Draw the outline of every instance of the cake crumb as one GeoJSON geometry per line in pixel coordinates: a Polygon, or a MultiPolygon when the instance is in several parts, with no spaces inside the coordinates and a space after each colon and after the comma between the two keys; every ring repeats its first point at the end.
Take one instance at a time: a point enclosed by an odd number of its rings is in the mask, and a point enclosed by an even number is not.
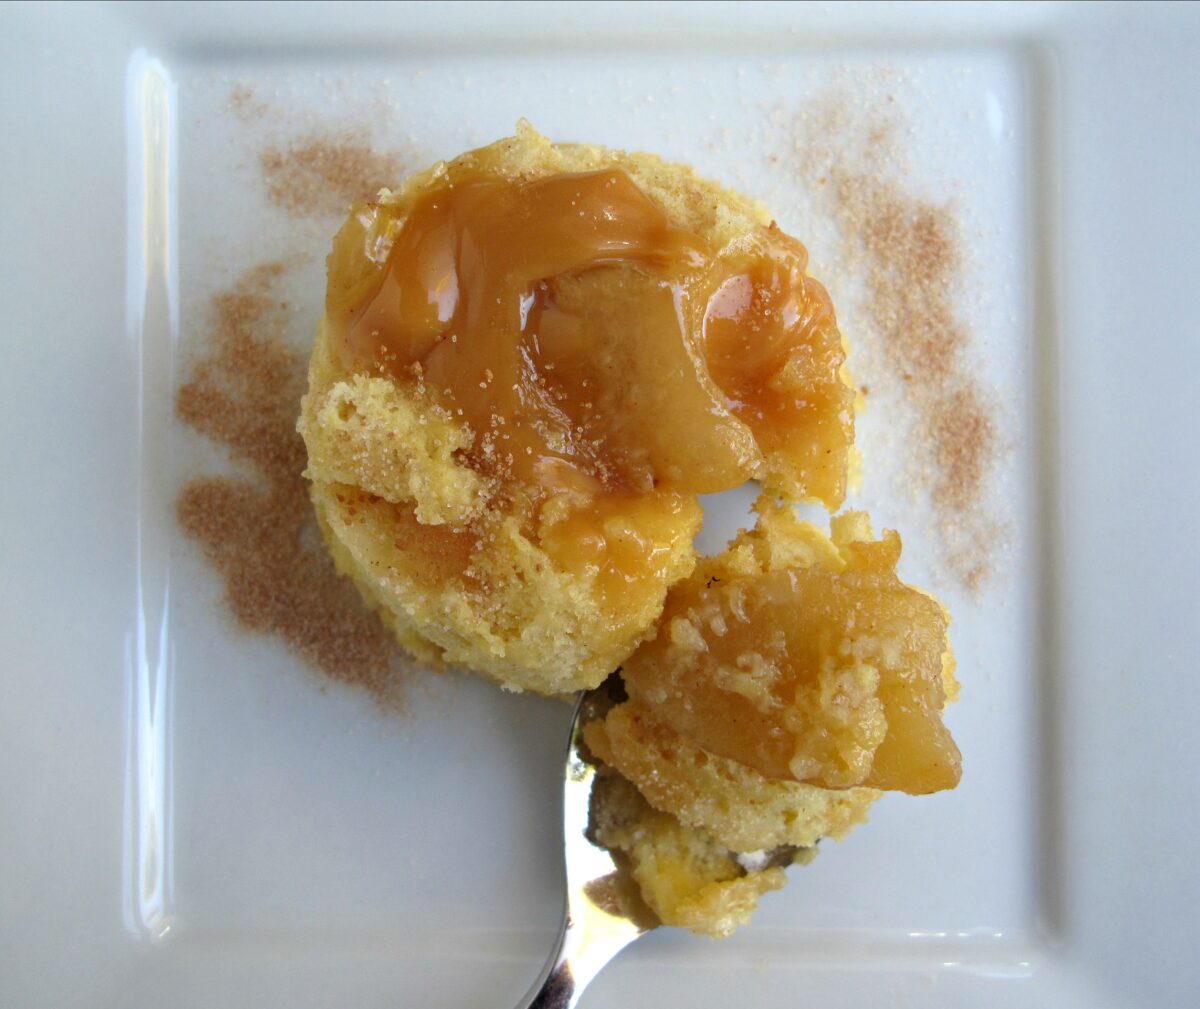
{"type": "Polygon", "coordinates": [[[232,287],[214,294],[201,354],[177,392],[176,413],[186,425],[227,449],[240,475],[199,475],[187,481],[176,501],[178,522],[224,579],[225,599],[233,616],[246,630],[279,636],[312,665],[335,680],[362,687],[388,708],[400,708],[408,659],[378,617],[366,607],[351,582],[338,575],[322,541],[302,473],[306,464],[305,446],[294,428],[306,380],[305,359],[283,341],[288,309],[277,293],[287,267],[278,261],[249,268],[232,287]]]}

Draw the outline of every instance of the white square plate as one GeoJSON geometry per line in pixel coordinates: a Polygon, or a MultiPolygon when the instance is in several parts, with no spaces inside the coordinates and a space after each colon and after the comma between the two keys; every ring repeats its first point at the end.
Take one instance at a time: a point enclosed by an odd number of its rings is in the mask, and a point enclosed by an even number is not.
{"type": "MultiPolygon", "coordinates": [[[[212,449],[174,420],[173,399],[215,292],[252,264],[289,257],[290,339],[307,340],[323,297],[323,255],[338,219],[297,221],[266,200],[260,153],[313,131],[361,124],[378,147],[404,150],[413,167],[506,134],[523,115],[549,136],[656,151],[762,198],[812,250],[813,272],[830,286],[853,344],[856,321],[852,281],[821,270],[839,261],[828,219],[776,149],[784,116],[849,83],[866,105],[892,94],[905,113],[912,188],[952,199],[971,247],[964,281],[979,370],[998,406],[1006,446],[995,480],[997,515],[1009,530],[996,577],[975,597],[940,576],[934,515],[909,493],[884,411],[868,411],[859,432],[868,474],[854,501],[905,533],[905,576],[938,589],[952,611],[964,696],[949,718],[966,756],[962,787],[928,799],[886,798],[864,826],[767,899],[749,928],[718,944],[663,929],[630,948],[586,993],[583,1006],[988,1005],[1085,1007],[1194,1004],[1200,991],[1193,939],[1200,896],[1190,850],[1200,795],[1190,767],[1198,578],[1195,446],[1200,202],[1189,173],[1200,154],[1193,114],[1200,18],[1185,8],[1028,5],[273,5],[9,7],[1,12],[4,228],[0,241],[6,337],[3,530],[4,705],[0,710],[0,1004],[16,1006],[509,1006],[525,991],[549,945],[561,898],[555,813],[567,712],[561,703],[504,694],[470,677],[430,677],[412,688],[405,714],[384,714],[359,692],[325,683],[279,643],[234,630],[220,606],[220,583],[174,526],[172,501],[185,476],[218,464],[212,449]]],[[[716,504],[704,540],[716,546],[740,515],[737,497],[716,504]]]]}

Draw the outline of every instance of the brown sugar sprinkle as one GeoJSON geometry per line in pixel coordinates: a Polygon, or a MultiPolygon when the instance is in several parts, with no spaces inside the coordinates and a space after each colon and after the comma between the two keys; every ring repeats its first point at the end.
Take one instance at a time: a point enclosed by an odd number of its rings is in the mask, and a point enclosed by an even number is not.
{"type": "Polygon", "coordinates": [[[888,375],[873,375],[873,385],[894,384],[916,411],[916,427],[912,441],[918,473],[938,514],[945,557],[955,577],[972,592],[981,589],[993,566],[989,553],[998,525],[984,493],[1000,448],[994,405],[969,366],[971,333],[958,314],[958,295],[964,265],[958,222],[949,208],[911,194],[897,178],[904,160],[896,139],[901,115],[892,97],[873,107],[832,92],[792,118],[788,158],[827,201],[842,241],[845,263],[865,281],[865,318],[873,332],[859,335],[877,344],[888,375]]]}
{"type": "Polygon", "coordinates": [[[321,540],[302,475],[307,453],[295,426],[305,382],[305,360],[282,341],[287,305],[278,301],[277,288],[286,268],[273,262],[247,271],[231,289],[214,295],[204,356],[195,362],[177,395],[177,415],[189,426],[227,449],[245,475],[194,477],[183,488],[176,502],[179,523],[225,580],[225,598],[235,619],[248,630],[276,635],[333,679],[363,687],[389,706],[398,706],[407,659],[377,616],[366,608],[352,585],[337,574],[321,540]]]}
{"type": "Polygon", "coordinates": [[[343,215],[354,201],[375,196],[380,188],[395,185],[405,174],[405,159],[398,153],[376,151],[364,133],[353,132],[340,135],[310,135],[282,146],[271,145],[261,153],[260,164],[270,201],[294,217],[343,215]]]}

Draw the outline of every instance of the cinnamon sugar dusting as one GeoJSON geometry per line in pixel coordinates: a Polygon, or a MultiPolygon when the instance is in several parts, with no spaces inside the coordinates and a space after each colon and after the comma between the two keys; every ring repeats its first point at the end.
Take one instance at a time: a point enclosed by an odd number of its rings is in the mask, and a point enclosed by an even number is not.
{"type": "Polygon", "coordinates": [[[230,91],[228,102],[228,107],[241,122],[248,123],[264,119],[271,111],[271,106],[258,98],[254,90],[248,84],[236,84],[230,91]]]}
{"type": "Polygon", "coordinates": [[[214,295],[204,353],[177,392],[177,414],[187,425],[226,448],[244,475],[195,477],[184,486],[176,502],[179,523],[224,578],[226,600],[236,620],[249,630],[277,635],[333,679],[362,686],[388,705],[398,705],[406,658],[376,615],[366,608],[352,585],[338,575],[321,541],[303,476],[307,452],[294,427],[305,382],[305,360],[282,341],[287,309],[276,294],[285,268],[280,262],[249,269],[231,289],[214,295]]]}
{"type": "Polygon", "coordinates": [[[398,152],[377,152],[363,133],[352,132],[339,135],[312,134],[288,144],[268,146],[260,155],[260,165],[271,202],[296,217],[319,215],[337,216],[345,214],[351,204],[358,200],[373,197],[382,187],[395,185],[406,174],[405,160],[398,152]]]}
{"type": "Polygon", "coordinates": [[[972,335],[959,311],[964,259],[959,225],[950,208],[912,194],[903,184],[903,156],[896,137],[902,119],[893,99],[877,106],[851,103],[844,95],[830,94],[795,117],[789,134],[794,162],[827,202],[843,243],[846,265],[863,278],[865,317],[874,333],[860,334],[875,343],[887,375],[872,375],[873,386],[898,386],[916,414],[911,438],[918,478],[937,511],[946,560],[955,576],[972,592],[981,588],[991,571],[999,526],[985,494],[1000,448],[994,404],[973,372],[970,358],[972,335]]]}

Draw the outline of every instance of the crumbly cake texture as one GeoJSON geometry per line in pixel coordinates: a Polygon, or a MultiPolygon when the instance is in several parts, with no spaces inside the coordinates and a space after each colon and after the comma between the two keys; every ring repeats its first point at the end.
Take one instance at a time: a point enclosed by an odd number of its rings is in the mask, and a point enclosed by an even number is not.
{"type": "MultiPolygon", "coordinates": [[[[763,895],[783,887],[787,879],[781,864],[750,871],[738,862],[737,855],[703,830],[686,826],[678,819],[651,806],[632,783],[609,768],[600,768],[594,787],[590,812],[589,837],[612,852],[620,870],[636,883],[639,897],[661,923],[720,939],[748,922],[763,895]]],[[[808,862],[817,853],[813,847],[790,852],[783,861],[808,862]]]]}
{"type": "Polygon", "coordinates": [[[657,633],[624,662],[622,675],[630,700],[705,749],[751,766],[767,776],[834,788],[862,786],[924,794],[957,785],[961,758],[941,718],[947,698],[957,691],[947,639],[948,615],[934,598],[902,582],[895,573],[902,549],[899,535],[889,530],[876,540],[863,513],[849,513],[832,520],[832,538],[776,502],[765,501],[755,531],[740,535],[723,555],[701,561],[692,576],[671,587],[657,633]]]}
{"type": "Polygon", "coordinates": [[[584,739],[595,756],[630,780],[654,808],[673,815],[686,826],[704,830],[718,842],[736,853],[767,850],[783,845],[811,846],[823,837],[843,838],[853,826],[866,821],[869,807],[882,793],[866,788],[831,790],[801,783],[767,778],[738,762],[711,754],[657,721],[637,704],[627,703],[615,708],[606,719],[586,725],[584,739]]]}
{"type": "MultiPolygon", "coordinates": [[[[508,689],[560,694],[596,686],[653,631],[669,586],[690,573],[697,559],[692,543],[703,517],[695,496],[679,495],[669,509],[637,499],[604,528],[606,535],[636,551],[653,551],[661,563],[637,585],[616,597],[605,591],[594,568],[571,569],[545,550],[542,533],[553,535],[553,516],[538,528],[492,508],[499,490],[459,458],[475,435],[429,397],[419,383],[405,384],[383,375],[348,374],[338,354],[337,336],[327,315],[318,329],[298,428],[308,448],[307,476],[319,522],[339,570],[350,578],[410,652],[433,666],[458,666],[489,676],[508,689]],[[466,577],[444,576],[456,564],[466,577]]],[[[518,181],[619,166],[677,225],[698,233],[716,249],[734,245],[771,221],[766,210],[743,196],[697,176],[690,167],[667,163],[654,156],[587,145],[553,144],[522,123],[516,136],[462,156],[453,163],[518,181]]],[[[380,195],[380,201],[403,208],[429,189],[448,169],[440,163],[380,195]]],[[[767,455],[757,473],[767,486],[787,496],[798,491],[789,459],[767,455]]]]}
{"type": "MultiPolygon", "coordinates": [[[[743,852],[789,845],[810,846],[822,837],[840,838],[865,819],[870,806],[882,793],[868,786],[832,789],[798,781],[768,777],[740,762],[709,752],[665,723],[651,706],[634,698],[613,708],[605,717],[585,725],[584,738],[593,755],[631,781],[653,807],[676,816],[684,825],[704,830],[723,846],[743,852]]],[[[724,553],[701,561],[691,579],[708,581],[818,565],[831,570],[846,570],[854,561],[853,543],[872,543],[870,526],[864,514],[848,513],[833,520],[832,538],[811,524],[799,521],[790,508],[760,500],[758,521],[753,529],[739,534],[724,553]]],[[[948,641],[942,654],[941,679],[946,698],[953,699],[959,691],[948,641]]]]}
{"type": "Polygon", "coordinates": [[[309,447],[308,475],[316,514],[335,563],[356,585],[410,653],[435,667],[458,666],[487,675],[509,689],[559,694],[594,686],[622,661],[654,626],[669,584],[688,574],[695,563],[692,541],[702,521],[698,505],[682,502],[683,516],[655,538],[665,557],[665,576],[655,590],[619,609],[605,603],[593,572],[560,568],[514,516],[482,517],[490,492],[485,480],[453,456],[470,435],[435,405],[415,403],[403,389],[385,378],[357,376],[338,379],[323,328],[313,360],[299,429],[309,447]],[[444,578],[443,562],[455,563],[473,576],[469,581],[444,578]]]}

